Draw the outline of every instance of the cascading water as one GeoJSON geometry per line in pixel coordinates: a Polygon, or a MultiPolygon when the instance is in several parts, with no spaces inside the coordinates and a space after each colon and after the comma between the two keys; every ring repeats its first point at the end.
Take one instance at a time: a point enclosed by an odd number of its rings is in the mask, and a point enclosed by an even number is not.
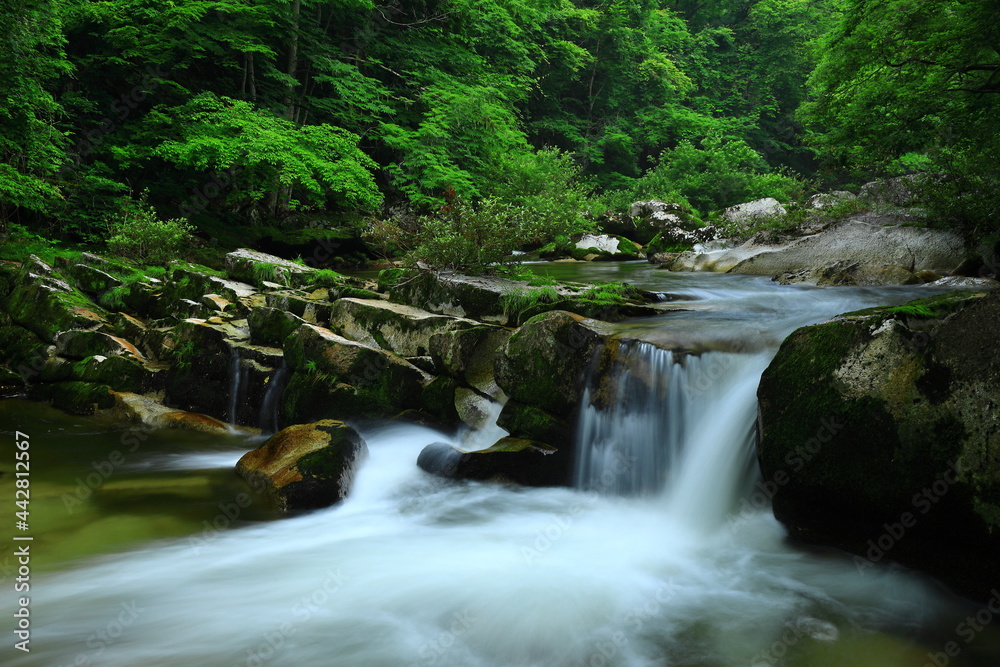
{"type": "MultiPolygon", "coordinates": [[[[37,574],[31,580],[32,653],[3,658],[10,665],[100,664],[115,667],[192,665],[217,667],[277,665],[507,667],[707,667],[839,664],[870,667],[920,667],[968,612],[912,575],[875,566],[862,573],[843,555],[801,552],[787,545],[784,531],[767,511],[722,521],[745,479],[756,382],[775,345],[734,345],[748,351],[677,356],[641,342],[622,350],[623,372],[591,390],[581,420],[586,458],[579,471],[581,489],[523,489],[484,483],[457,483],[429,476],[413,465],[423,446],[449,437],[418,425],[359,425],[370,451],[347,501],[335,507],[265,524],[242,520],[239,489],[217,507],[198,496],[177,512],[204,512],[205,524],[189,535],[151,543],[138,551],[62,565],[62,571],[37,574]],[[636,462],[619,473],[616,460],[636,462]]],[[[660,324],[706,338],[722,333],[728,344],[747,321],[780,320],[764,338],[777,342],[789,329],[851,309],[914,298],[912,291],[791,290],[753,279],[726,276],[713,283],[715,291],[660,324]],[[716,306],[725,299],[743,309],[730,315],[716,306]]],[[[967,666],[996,665],[970,645],[961,656],[967,666]]],[[[12,618],[14,603],[0,597],[0,616],[12,618]]],[[[31,442],[46,441],[40,425],[31,442]]],[[[33,549],[55,548],[38,540],[33,549]]]]}
{"type": "Polygon", "coordinates": [[[241,391],[243,388],[246,372],[243,367],[241,355],[238,347],[232,346],[230,352],[230,359],[228,372],[229,378],[229,389],[227,411],[226,416],[231,424],[239,424],[239,408],[243,403],[243,398],[241,391]]]}
{"type": "Polygon", "coordinates": [[[753,424],[756,412],[756,386],[770,356],[762,353],[740,354],[708,351],[699,355],[664,350],[645,342],[618,342],[618,371],[612,376],[592,378],[585,393],[579,419],[576,478],[577,488],[609,495],[665,495],[675,519],[707,531],[716,528],[753,471],[753,424]]]}
{"type": "Polygon", "coordinates": [[[261,405],[259,426],[264,434],[274,434],[280,429],[280,405],[282,394],[288,381],[289,369],[283,358],[279,367],[271,377],[261,405]]]}

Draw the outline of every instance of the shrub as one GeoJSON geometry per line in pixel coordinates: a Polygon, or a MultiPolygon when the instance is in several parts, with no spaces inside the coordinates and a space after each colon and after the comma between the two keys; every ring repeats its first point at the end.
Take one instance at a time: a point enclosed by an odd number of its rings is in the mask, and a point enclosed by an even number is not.
{"type": "Polygon", "coordinates": [[[111,252],[136,261],[146,263],[163,263],[175,256],[189,237],[192,228],[184,218],[160,220],[152,206],[146,200],[146,193],[137,201],[127,197],[119,214],[108,222],[109,236],[107,244],[111,252]]]}

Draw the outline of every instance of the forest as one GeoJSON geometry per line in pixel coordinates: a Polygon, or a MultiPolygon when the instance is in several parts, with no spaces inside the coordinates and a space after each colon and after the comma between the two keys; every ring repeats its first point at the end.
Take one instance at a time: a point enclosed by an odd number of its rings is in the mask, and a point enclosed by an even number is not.
{"type": "Polygon", "coordinates": [[[146,225],[154,245],[192,231],[204,242],[231,246],[267,235],[303,238],[343,227],[366,238],[371,249],[392,256],[407,250],[431,256],[457,244],[500,238],[504,251],[599,228],[602,216],[645,197],[679,202],[701,220],[720,208],[765,195],[786,202],[823,189],[851,189],[877,177],[917,173],[932,225],[958,228],[976,240],[996,240],[1000,173],[1000,37],[998,0],[511,0],[343,1],[199,0],[3,1],[0,64],[0,235],[16,239],[49,239],[119,248],[146,225]]]}

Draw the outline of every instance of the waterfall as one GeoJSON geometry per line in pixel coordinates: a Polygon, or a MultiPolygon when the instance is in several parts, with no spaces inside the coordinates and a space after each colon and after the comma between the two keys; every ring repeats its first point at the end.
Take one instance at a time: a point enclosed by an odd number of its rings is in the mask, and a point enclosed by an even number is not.
{"type": "Polygon", "coordinates": [[[231,349],[229,367],[229,387],[228,404],[226,416],[230,423],[234,424],[238,424],[238,410],[241,403],[241,398],[240,393],[243,387],[244,383],[245,370],[243,368],[240,352],[238,347],[234,346],[231,349]]]}
{"type": "Polygon", "coordinates": [[[771,354],[740,354],[711,352],[695,355],[666,351],[642,341],[619,344],[615,371],[589,381],[579,418],[576,487],[605,495],[634,496],[662,495],[676,518],[696,528],[711,529],[719,524],[746,483],[746,475],[752,474],[753,428],[756,409],[756,386],[771,354]]]}
{"type": "Polygon", "coordinates": [[[260,428],[264,434],[272,434],[280,430],[280,401],[288,380],[289,370],[283,358],[282,363],[272,376],[269,382],[261,404],[260,417],[260,428]]]}

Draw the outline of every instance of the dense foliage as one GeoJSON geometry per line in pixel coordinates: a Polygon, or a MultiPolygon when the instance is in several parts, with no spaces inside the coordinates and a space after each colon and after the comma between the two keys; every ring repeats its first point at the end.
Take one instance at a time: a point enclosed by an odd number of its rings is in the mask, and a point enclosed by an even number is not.
{"type": "MultiPolygon", "coordinates": [[[[354,220],[404,203],[418,219],[446,207],[448,191],[473,212],[505,205],[517,211],[509,235],[529,244],[592,228],[597,215],[632,198],[673,197],[704,213],[753,197],[795,197],[821,164],[830,184],[913,170],[951,174],[927,194],[953,217],[982,220],[996,207],[975,194],[991,193],[998,175],[998,0],[922,2],[915,0],[393,0],[376,4],[368,0],[177,0],[2,1],[0,71],[6,94],[0,100],[0,224],[17,223],[44,233],[107,242],[107,225],[145,190],[161,219],[185,218],[209,235],[249,225],[290,226],[316,211],[354,220]]],[[[426,235],[405,242],[425,245],[426,235]]]]}

